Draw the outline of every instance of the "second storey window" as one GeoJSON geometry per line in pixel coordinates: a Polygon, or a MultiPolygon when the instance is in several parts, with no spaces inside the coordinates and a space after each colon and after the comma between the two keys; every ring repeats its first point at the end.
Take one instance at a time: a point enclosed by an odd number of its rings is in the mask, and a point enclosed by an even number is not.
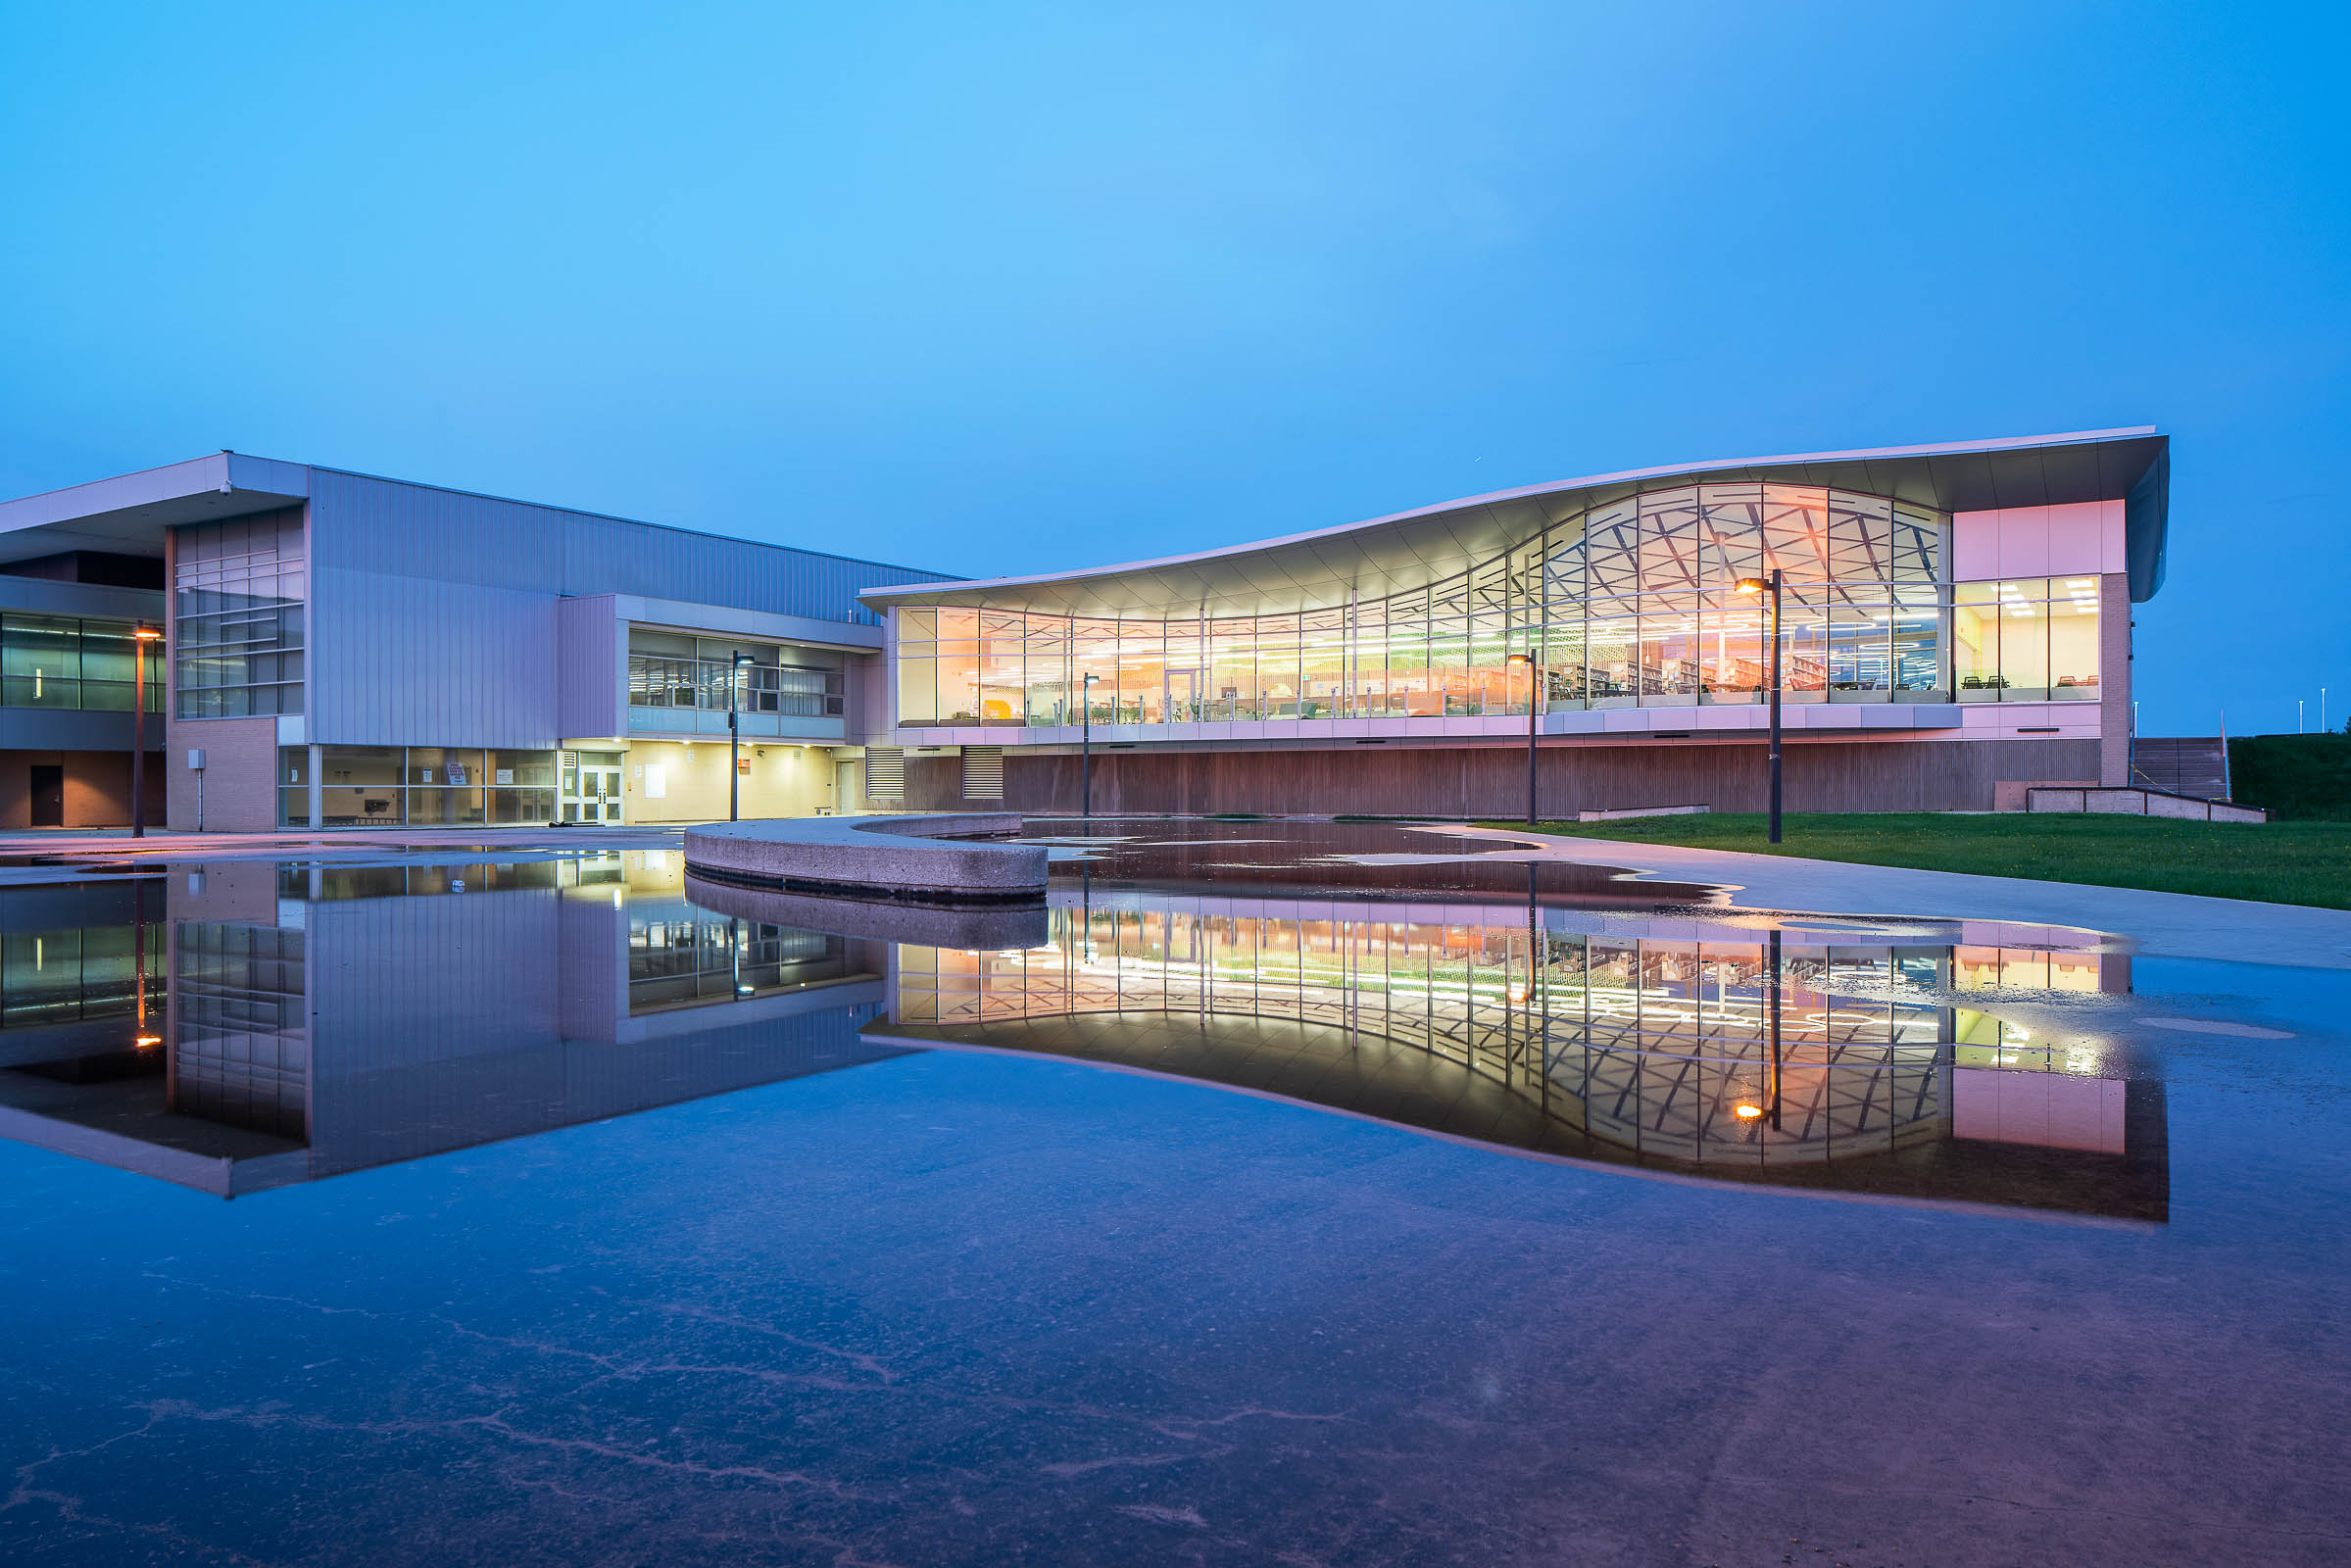
{"type": "Polygon", "coordinates": [[[304,634],[303,519],[299,507],[248,517],[184,527],[176,531],[172,636],[178,718],[204,718],[302,712],[304,634]]]}

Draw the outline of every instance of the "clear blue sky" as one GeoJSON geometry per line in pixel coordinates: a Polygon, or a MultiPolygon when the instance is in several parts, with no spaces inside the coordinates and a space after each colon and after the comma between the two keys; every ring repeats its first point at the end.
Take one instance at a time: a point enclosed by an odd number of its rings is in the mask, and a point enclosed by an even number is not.
{"type": "Polygon", "coordinates": [[[2176,437],[2171,582],[2138,615],[2143,731],[2291,730],[2297,696],[2351,715],[2351,521],[2340,499],[2351,425],[2351,7],[2254,4],[1384,4],[13,6],[0,8],[0,491],[14,496],[228,447],[978,574],[1053,569],[1243,541],[1512,485],[1673,461],[2156,422],[2176,437]]]}

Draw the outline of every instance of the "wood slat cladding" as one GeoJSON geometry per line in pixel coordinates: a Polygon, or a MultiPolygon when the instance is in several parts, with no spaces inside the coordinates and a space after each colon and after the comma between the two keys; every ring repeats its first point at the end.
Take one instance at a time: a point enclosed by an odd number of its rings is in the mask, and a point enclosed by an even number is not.
{"type": "MultiPolygon", "coordinates": [[[[1198,814],[1225,811],[1515,817],[1526,808],[1525,753],[1517,748],[1356,748],[1314,750],[1167,753],[1096,752],[1093,808],[1097,813],[1198,814]]],[[[1995,780],[2052,780],[2095,776],[2099,741],[2063,739],[1920,742],[1789,742],[1786,758],[1787,808],[1792,811],[1990,810],[1995,780]]],[[[1555,818],[1583,809],[1699,804],[1724,811],[1760,811],[1767,804],[1766,747],[1753,743],[1543,748],[1539,756],[1539,813],[1555,818]]],[[[1005,808],[1037,812],[1076,812],[1080,808],[1081,758],[1075,755],[1022,756],[1004,757],[1005,808]]],[[[962,805],[961,768],[955,758],[909,759],[906,763],[905,804],[908,809],[953,809],[962,805]]]]}

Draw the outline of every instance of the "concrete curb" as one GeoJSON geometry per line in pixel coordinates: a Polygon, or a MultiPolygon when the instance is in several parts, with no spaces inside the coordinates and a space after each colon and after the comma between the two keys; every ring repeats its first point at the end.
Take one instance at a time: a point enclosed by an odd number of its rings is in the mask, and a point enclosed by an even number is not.
{"type": "Polygon", "coordinates": [[[1018,833],[1023,819],[1011,811],[914,815],[768,819],[693,827],[684,834],[684,857],[690,872],[707,881],[755,888],[894,904],[945,906],[1023,904],[1043,901],[1049,857],[1044,847],[986,841],[984,837],[1018,833]]]}

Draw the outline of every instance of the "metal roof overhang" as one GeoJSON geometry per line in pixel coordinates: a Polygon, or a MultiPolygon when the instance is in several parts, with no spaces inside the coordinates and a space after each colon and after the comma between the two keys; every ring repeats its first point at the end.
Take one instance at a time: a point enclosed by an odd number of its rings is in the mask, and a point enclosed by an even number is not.
{"type": "Polygon", "coordinates": [[[1838,488],[1956,512],[2111,500],[2126,500],[2132,601],[2149,599],[2161,584],[2168,497],[2168,438],[2150,426],[1965,443],[1782,456],[1635,470],[1503,491],[1265,542],[1062,574],[900,585],[859,595],[870,606],[932,605],[1037,611],[1052,613],[1151,618],[1278,613],[1331,607],[1424,587],[1493,559],[1563,518],[1640,492],[1705,482],[1769,481],[1838,488]]]}
{"type": "Polygon", "coordinates": [[[0,563],[81,550],[163,558],[166,530],[174,525],[245,515],[302,504],[310,493],[309,469],[304,466],[224,453],[0,504],[0,563]]]}

